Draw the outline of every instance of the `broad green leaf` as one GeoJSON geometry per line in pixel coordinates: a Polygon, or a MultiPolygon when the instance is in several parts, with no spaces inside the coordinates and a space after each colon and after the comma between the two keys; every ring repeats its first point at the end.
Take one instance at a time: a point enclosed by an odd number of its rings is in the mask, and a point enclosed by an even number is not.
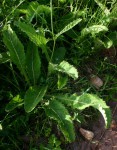
{"type": "Polygon", "coordinates": [[[3,40],[5,44],[9,50],[10,53],[10,57],[14,64],[17,65],[17,66],[22,73],[24,73],[25,65],[25,57],[24,48],[22,44],[19,40],[17,36],[13,30],[11,28],[9,24],[8,27],[7,25],[3,31],[3,40]]]}
{"type": "Polygon", "coordinates": [[[28,7],[26,17],[29,22],[33,22],[32,21],[35,16],[37,16],[41,14],[46,15],[50,14],[51,10],[50,12],[50,7],[49,7],[45,5],[38,5],[40,4],[36,1],[32,2],[31,1],[28,7]]]}
{"type": "Polygon", "coordinates": [[[78,101],[74,102],[73,107],[78,109],[81,110],[85,109],[86,108],[91,106],[99,110],[103,117],[104,118],[106,127],[110,127],[109,126],[111,122],[111,113],[110,109],[103,100],[98,97],[98,96],[91,94],[82,94],[84,95],[80,96],[78,101]]]}
{"type": "Polygon", "coordinates": [[[49,69],[50,73],[54,70],[58,71],[59,72],[65,73],[71,77],[75,79],[79,78],[78,77],[78,73],[76,68],[68,63],[69,62],[63,61],[58,65],[59,64],[54,64],[50,63],[49,65],[49,69]]]}
{"type": "Polygon", "coordinates": [[[88,94],[86,93],[80,96],[75,95],[77,94],[70,95],[68,94],[64,95],[60,94],[62,95],[55,95],[55,98],[62,102],[63,103],[67,105],[72,107],[74,109],[83,110],[89,107],[93,107],[99,110],[103,117],[104,118],[106,127],[110,127],[109,126],[111,122],[111,113],[110,109],[102,99],[101,99],[97,96],[93,94],[88,94]]]}
{"type": "Polygon", "coordinates": [[[30,42],[28,46],[27,52],[26,55],[26,67],[29,78],[32,84],[33,82],[34,86],[36,84],[40,74],[41,61],[40,58],[38,51],[38,48],[34,43],[30,42]]]}
{"type": "Polygon", "coordinates": [[[20,95],[16,95],[7,105],[5,109],[5,111],[9,112],[22,105],[23,105],[23,101],[20,97],[20,95]]]}
{"type": "Polygon", "coordinates": [[[2,52],[4,53],[0,53],[0,64],[5,63],[11,60],[10,59],[10,58],[7,52],[2,52]]]}
{"type": "Polygon", "coordinates": [[[19,22],[15,22],[16,26],[17,26],[24,32],[25,32],[32,42],[36,44],[38,46],[42,48],[45,44],[46,46],[47,41],[46,38],[41,34],[43,33],[36,33],[35,29],[30,25],[23,22],[17,21],[19,22]]]}
{"type": "Polygon", "coordinates": [[[64,88],[63,87],[67,84],[68,78],[69,77],[60,73],[58,75],[58,83],[57,81],[58,89],[64,88]]]}
{"type": "Polygon", "coordinates": [[[18,21],[19,22],[15,22],[16,26],[18,26],[25,34],[26,32],[26,34],[33,43],[34,43],[41,48],[42,48],[43,52],[43,54],[44,52],[48,61],[49,59],[49,57],[46,47],[47,40],[46,39],[42,33],[42,32],[37,33],[33,27],[31,25],[18,21]]]}
{"type": "Polygon", "coordinates": [[[79,18],[71,22],[66,26],[58,33],[57,33],[55,37],[56,39],[62,34],[73,28],[75,26],[83,20],[79,18]]]}
{"type": "Polygon", "coordinates": [[[57,64],[61,62],[62,61],[63,61],[66,51],[65,47],[60,47],[56,49],[55,50],[52,58],[52,62],[55,64],[57,64]]]}
{"type": "Polygon", "coordinates": [[[80,97],[76,94],[71,94],[73,95],[67,94],[62,95],[64,94],[56,94],[58,95],[54,95],[55,99],[57,99],[58,100],[64,104],[73,108],[74,102],[78,100],[79,98],[80,97]]]}
{"type": "Polygon", "coordinates": [[[88,34],[92,34],[93,35],[97,34],[101,32],[105,32],[109,30],[108,29],[106,26],[100,25],[94,25],[87,28],[85,28],[81,31],[81,35],[84,36],[88,34]]]}
{"type": "Polygon", "coordinates": [[[47,86],[41,86],[43,87],[38,88],[40,87],[30,87],[27,91],[24,98],[24,108],[27,113],[31,112],[37,105],[40,101],[42,101],[43,98],[47,90],[47,86]]]}
{"type": "Polygon", "coordinates": [[[63,133],[67,139],[69,141],[73,141],[75,140],[75,136],[73,124],[71,117],[68,112],[64,105],[61,103],[55,100],[53,100],[49,102],[45,108],[46,114],[53,119],[57,121],[63,133]]]}

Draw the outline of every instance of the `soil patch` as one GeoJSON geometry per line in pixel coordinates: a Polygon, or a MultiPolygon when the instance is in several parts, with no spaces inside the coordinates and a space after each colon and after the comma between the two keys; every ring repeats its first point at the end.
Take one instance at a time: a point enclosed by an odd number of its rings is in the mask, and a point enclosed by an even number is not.
{"type": "Polygon", "coordinates": [[[109,105],[111,107],[112,111],[112,121],[111,125],[109,129],[105,129],[104,126],[104,121],[102,116],[100,116],[99,120],[93,124],[92,129],[93,132],[95,136],[94,137],[92,141],[88,141],[86,140],[79,142],[75,142],[71,144],[67,150],[117,150],[117,102],[110,102],[109,105]]]}

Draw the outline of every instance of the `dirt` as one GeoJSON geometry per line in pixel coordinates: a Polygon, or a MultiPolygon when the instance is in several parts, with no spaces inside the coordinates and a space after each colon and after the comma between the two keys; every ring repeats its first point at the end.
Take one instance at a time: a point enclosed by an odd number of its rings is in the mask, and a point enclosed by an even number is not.
{"type": "Polygon", "coordinates": [[[66,150],[117,150],[117,102],[110,102],[109,104],[112,110],[112,114],[113,114],[112,118],[112,122],[110,127],[109,129],[105,129],[104,126],[104,121],[102,116],[100,116],[99,120],[92,125],[92,132],[94,133],[94,137],[92,141],[88,141],[86,140],[85,139],[79,142],[75,142],[71,144],[69,148],[66,150]]]}
{"type": "MultiPolygon", "coordinates": [[[[97,122],[94,121],[93,125],[91,126],[91,130],[94,134],[94,136],[93,140],[89,141],[88,140],[83,138],[84,140],[79,141],[79,140],[71,144],[67,147],[67,150],[117,150],[117,102],[109,102],[108,106],[109,105],[112,111],[112,121],[111,125],[109,129],[105,129],[104,126],[105,126],[103,117],[101,115],[97,122]]],[[[107,58],[110,63],[113,64],[117,64],[117,48],[109,48],[111,49],[106,49],[102,51],[100,55],[104,58],[107,58]]],[[[91,67],[90,67],[86,69],[91,69],[86,72],[91,73],[92,73],[92,71],[91,67]]]]}

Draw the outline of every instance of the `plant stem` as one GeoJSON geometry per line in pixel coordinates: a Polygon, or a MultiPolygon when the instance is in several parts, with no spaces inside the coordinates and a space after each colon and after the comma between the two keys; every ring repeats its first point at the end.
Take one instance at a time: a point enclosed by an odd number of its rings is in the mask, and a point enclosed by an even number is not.
{"type": "Polygon", "coordinates": [[[52,34],[54,37],[53,25],[53,15],[52,4],[52,0],[50,0],[50,4],[51,12],[51,26],[52,34]]]}
{"type": "Polygon", "coordinates": [[[50,4],[51,12],[51,27],[53,39],[54,44],[53,42],[53,46],[52,53],[50,60],[50,62],[51,62],[53,55],[55,47],[55,43],[56,43],[54,32],[53,25],[53,13],[52,6],[53,8],[52,4],[52,0],[50,0],[50,4]]]}

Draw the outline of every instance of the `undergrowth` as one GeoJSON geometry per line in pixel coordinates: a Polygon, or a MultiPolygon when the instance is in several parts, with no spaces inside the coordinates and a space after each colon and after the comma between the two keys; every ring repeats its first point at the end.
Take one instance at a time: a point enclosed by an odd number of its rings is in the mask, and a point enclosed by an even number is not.
{"type": "Polygon", "coordinates": [[[12,1],[5,0],[1,2],[0,15],[0,49],[0,88],[0,103],[1,107],[0,114],[0,149],[27,149],[34,150],[38,149],[42,150],[51,149],[55,150],[66,149],[67,144],[73,142],[79,138],[78,128],[82,126],[89,128],[89,120],[94,120],[94,118],[98,117],[100,112],[105,121],[105,127],[108,128],[111,122],[111,111],[109,107],[106,103],[116,100],[116,92],[117,86],[116,77],[117,73],[116,48],[117,33],[116,29],[117,11],[117,2],[114,0],[103,1],[105,0],[62,0],[32,1],[28,0],[12,1]],[[97,89],[90,81],[91,75],[99,76],[104,82],[103,86],[97,89]]]}

